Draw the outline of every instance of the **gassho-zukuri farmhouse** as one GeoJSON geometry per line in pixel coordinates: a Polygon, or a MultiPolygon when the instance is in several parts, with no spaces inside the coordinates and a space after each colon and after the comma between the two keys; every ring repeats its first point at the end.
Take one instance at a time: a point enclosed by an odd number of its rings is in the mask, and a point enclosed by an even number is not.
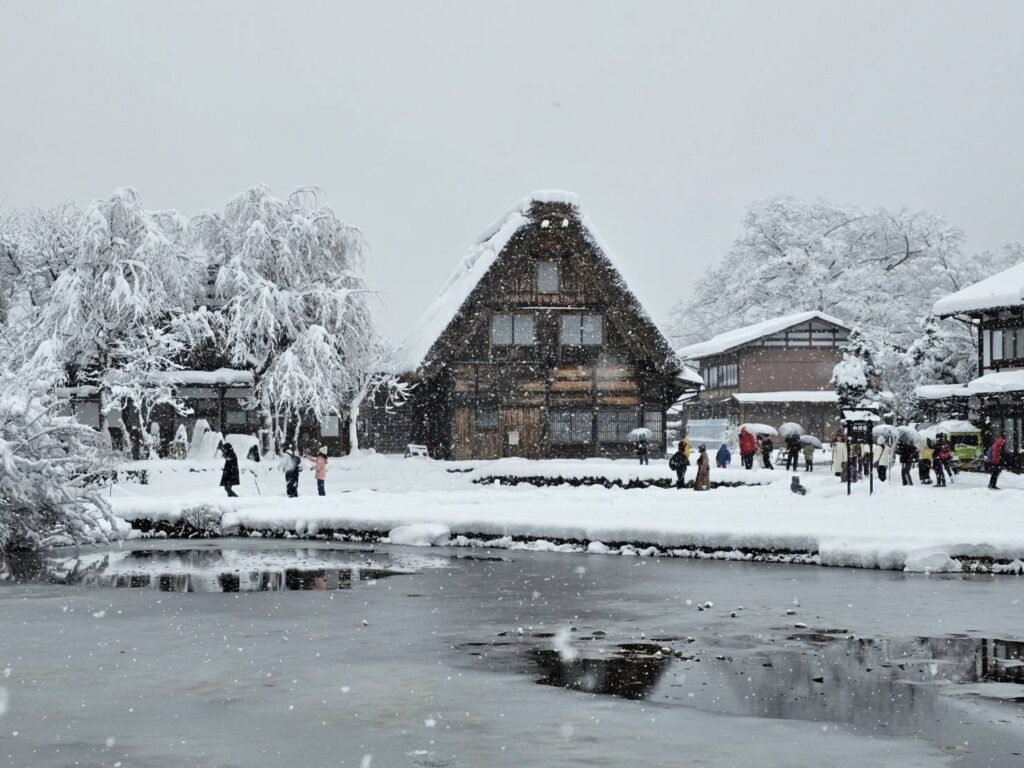
{"type": "Polygon", "coordinates": [[[681,362],[624,279],[622,267],[581,208],[576,194],[543,190],[525,197],[480,235],[417,324],[400,352],[401,374],[416,385],[408,402],[396,409],[374,408],[371,440],[378,451],[401,452],[411,443],[426,445],[434,458],[485,459],[513,456],[533,459],[631,455],[634,445],[628,434],[639,426],[651,429],[653,448],[664,445],[666,413],[671,405],[700,386],[702,378],[681,362]]]}

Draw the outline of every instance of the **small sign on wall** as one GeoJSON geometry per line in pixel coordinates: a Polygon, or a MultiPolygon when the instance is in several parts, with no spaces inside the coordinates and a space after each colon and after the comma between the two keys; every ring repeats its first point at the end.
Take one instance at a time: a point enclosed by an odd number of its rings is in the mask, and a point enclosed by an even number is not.
{"type": "Polygon", "coordinates": [[[507,433],[509,446],[518,446],[520,442],[520,436],[518,430],[512,430],[507,433]]]}

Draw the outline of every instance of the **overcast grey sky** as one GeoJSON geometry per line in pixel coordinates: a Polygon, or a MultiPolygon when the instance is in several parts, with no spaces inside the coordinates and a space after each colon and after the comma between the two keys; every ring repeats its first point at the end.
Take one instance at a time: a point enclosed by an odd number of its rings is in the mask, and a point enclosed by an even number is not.
{"type": "Polygon", "coordinates": [[[705,267],[727,251],[748,202],[775,193],[937,211],[968,231],[970,248],[981,249],[1024,236],[1024,2],[530,2],[119,2],[0,1],[0,204],[11,206],[89,200],[122,185],[136,186],[148,207],[175,207],[189,213],[216,206],[253,183],[267,181],[281,196],[302,183],[321,186],[342,217],[363,228],[373,250],[368,279],[381,291],[380,320],[385,333],[400,341],[479,231],[532,188],[572,189],[637,282],[636,288],[659,321],[705,267]]]}

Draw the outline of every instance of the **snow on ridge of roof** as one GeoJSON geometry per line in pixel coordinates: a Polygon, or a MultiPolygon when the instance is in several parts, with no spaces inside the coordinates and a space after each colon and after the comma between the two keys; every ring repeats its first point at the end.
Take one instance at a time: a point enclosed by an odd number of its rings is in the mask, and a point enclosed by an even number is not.
{"type": "Polygon", "coordinates": [[[954,397],[966,397],[1024,391],[1024,369],[1013,369],[1010,370],[990,372],[965,384],[954,384],[922,385],[915,389],[916,396],[922,399],[944,399],[954,397]]]}
{"type": "Polygon", "coordinates": [[[933,304],[933,313],[938,316],[946,316],[961,313],[1024,305],[1024,261],[1016,265],[944,297],[933,304]]]}
{"type": "Polygon", "coordinates": [[[739,403],[777,403],[798,402],[821,403],[838,403],[838,396],[836,392],[828,390],[813,391],[788,391],[745,393],[737,393],[732,396],[739,403]]]}
{"type": "Polygon", "coordinates": [[[741,346],[762,337],[777,333],[799,324],[816,319],[836,325],[848,330],[851,329],[844,321],[820,311],[815,310],[785,315],[721,333],[705,341],[689,345],[677,350],[677,354],[684,360],[697,359],[711,355],[720,354],[736,347],[741,346]]]}
{"type": "MultiPolygon", "coordinates": [[[[516,232],[529,222],[530,209],[534,203],[556,203],[572,206],[585,235],[618,274],[627,291],[634,294],[621,264],[593,225],[588,215],[581,212],[578,194],[562,190],[537,190],[519,200],[502,216],[482,231],[399,349],[397,371],[402,374],[416,371],[424,363],[434,344],[457,315],[465,302],[516,232]]],[[[666,338],[664,330],[653,321],[638,297],[636,301],[642,315],[666,338]]]]}

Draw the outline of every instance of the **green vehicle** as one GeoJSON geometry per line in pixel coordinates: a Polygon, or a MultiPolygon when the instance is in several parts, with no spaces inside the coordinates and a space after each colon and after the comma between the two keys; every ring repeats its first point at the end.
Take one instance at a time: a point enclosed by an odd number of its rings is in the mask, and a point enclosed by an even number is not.
{"type": "Polygon", "coordinates": [[[918,428],[919,434],[923,437],[934,441],[938,434],[945,434],[952,446],[960,469],[967,470],[982,463],[984,455],[984,450],[981,430],[968,421],[960,420],[948,420],[918,428]]]}

